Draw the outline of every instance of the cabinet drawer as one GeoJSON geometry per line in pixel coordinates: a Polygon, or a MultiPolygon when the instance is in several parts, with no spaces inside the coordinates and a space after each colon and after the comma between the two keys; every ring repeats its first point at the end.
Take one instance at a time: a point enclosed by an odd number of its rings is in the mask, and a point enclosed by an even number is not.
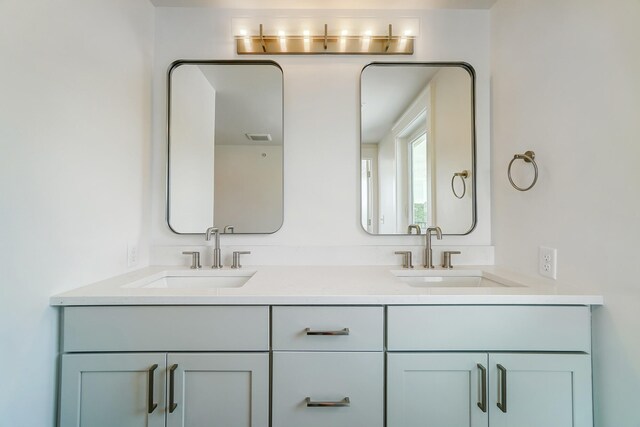
{"type": "Polygon", "coordinates": [[[62,325],[64,337],[62,347],[64,352],[139,351],[267,351],[269,347],[269,318],[268,307],[253,306],[128,306],[102,307],[64,307],[62,325]]]}
{"type": "Polygon", "coordinates": [[[330,350],[343,351],[382,351],[383,347],[384,316],[382,307],[296,307],[281,306],[272,308],[273,350],[297,350],[326,351],[330,350]]]}
{"type": "Polygon", "coordinates": [[[438,351],[554,351],[590,352],[590,309],[584,306],[389,306],[387,312],[387,347],[389,351],[415,351],[419,350],[438,351]]]}
{"type": "Polygon", "coordinates": [[[336,352],[331,353],[317,352],[273,352],[272,427],[351,427],[355,426],[382,427],[384,399],[383,392],[383,352],[364,353],[336,352]]]}

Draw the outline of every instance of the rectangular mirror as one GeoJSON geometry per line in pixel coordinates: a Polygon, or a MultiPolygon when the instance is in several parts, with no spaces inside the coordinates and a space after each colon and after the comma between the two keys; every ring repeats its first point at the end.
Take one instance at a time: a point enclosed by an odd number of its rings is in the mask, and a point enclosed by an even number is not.
{"type": "Polygon", "coordinates": [[[361,225],[367,233],[388,235],[409,233],[409,226],[418,226],[423,234],[428,226],[439,226],[444,234],[461,235],[471,233],[476,223],[475,170],[475,72],[467,63],[396,63],[373,63],[366,66],[361,73],[361,140],[360,151],[361,225]]]}
{"type": "Polygon", "coordinates": [[[168,150],[167,221],[172,231],[179,234],[203,234],[208,227],[217,227],[222,231],[245,234],[273,233],[281,227],[283,220],[283,73],[278,64],[272,61],[181,61],[173,62],[168,73],[168,150]]]}

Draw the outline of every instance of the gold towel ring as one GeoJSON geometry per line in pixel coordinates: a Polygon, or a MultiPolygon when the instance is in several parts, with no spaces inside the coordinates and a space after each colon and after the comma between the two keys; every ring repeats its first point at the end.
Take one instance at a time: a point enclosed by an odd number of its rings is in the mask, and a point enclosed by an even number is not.
{"type": "Polygon", "coordinates": [[[458,172],[454,173],[451,182],[451,188],[453,193],[456,198],[461,199],[465,196],[466,192],[466,184],[465,179],[468,178],[469,174],[470,173],[466,170],[461,171],[463,172],[458,172]],[[456,191],[454,186],[454,182],[456,177],[460,177],[463,185],[463,190],[461,195],[459,196],[456,191]]]}
{"type": "Polygon", "coordinates": [[[536,183],[538,178],[538,167],[535,161],[535,153],[532,151],[527,151],[523,154],[516,154],[513,158],[509,164],[508,169],[508,177],[509,181],[513,187],[517,190],[522,191],[527,191],[531,189],[536,183]],[[511,175],[511,168],[515,160],[523,160],[527,163],[531,163],[533,165],[535,174],[533,181],[528,187],[524,188],[517,186],[514,182],[511,175]]]}

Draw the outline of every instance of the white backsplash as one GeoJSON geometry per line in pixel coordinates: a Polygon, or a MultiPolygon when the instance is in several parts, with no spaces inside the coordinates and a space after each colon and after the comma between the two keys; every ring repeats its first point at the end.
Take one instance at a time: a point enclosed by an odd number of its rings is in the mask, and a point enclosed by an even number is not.
{"type": "MultiPolygon", "coordinates": [[[[223,243],[221,247],[223,265],[230,266],[233,251],[251,251],[251,255],[243,255],[241,262],[245,266],[258,265],[395,265],[400,266],[401,257],[393,252],[411,250],[413,254],[413,263],[417,267],[422,264],[424,246],[419,245],[351,246],[295,246],[273,245],[227,245],[223,243]]],[[[213,247],[206,245],[188,245],[183,246],[155,246],[151,248],[151,265],[189,265],[191,256],[181,254],[185,251],[201,251],[201,264],[206,267],[211,265],[213,247]]],[[[494,265],[494,246],[434,246],[434,265],[441,265],[441,252],[447,250],[460,250],[461,254],[453,256],[452,265],[494,265]]]]}

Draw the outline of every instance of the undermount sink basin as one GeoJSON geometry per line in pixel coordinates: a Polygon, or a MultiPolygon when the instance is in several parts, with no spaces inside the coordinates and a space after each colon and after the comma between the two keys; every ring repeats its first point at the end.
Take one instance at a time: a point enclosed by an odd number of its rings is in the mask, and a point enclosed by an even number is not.
{"type": "Polygon", "coordinates": [[[166,272],[159,276],[156,276],[145,281],[133,283],[126,286],[128,288],[155,289],[206,289],[229,288],[235,288],[242,287],[253,275],[256,271],[214,271],[205,271],[183,272],[166,272]]]}
{"type": "Polygon", "coordinates": [[[512,282],[502,281],[498,281],[481,271],[469,271],[463,270],[459,271],[451,270],[391,270],[391,273],[401,281],[413,287],[512,287],[521,285],[512,282]]]}

